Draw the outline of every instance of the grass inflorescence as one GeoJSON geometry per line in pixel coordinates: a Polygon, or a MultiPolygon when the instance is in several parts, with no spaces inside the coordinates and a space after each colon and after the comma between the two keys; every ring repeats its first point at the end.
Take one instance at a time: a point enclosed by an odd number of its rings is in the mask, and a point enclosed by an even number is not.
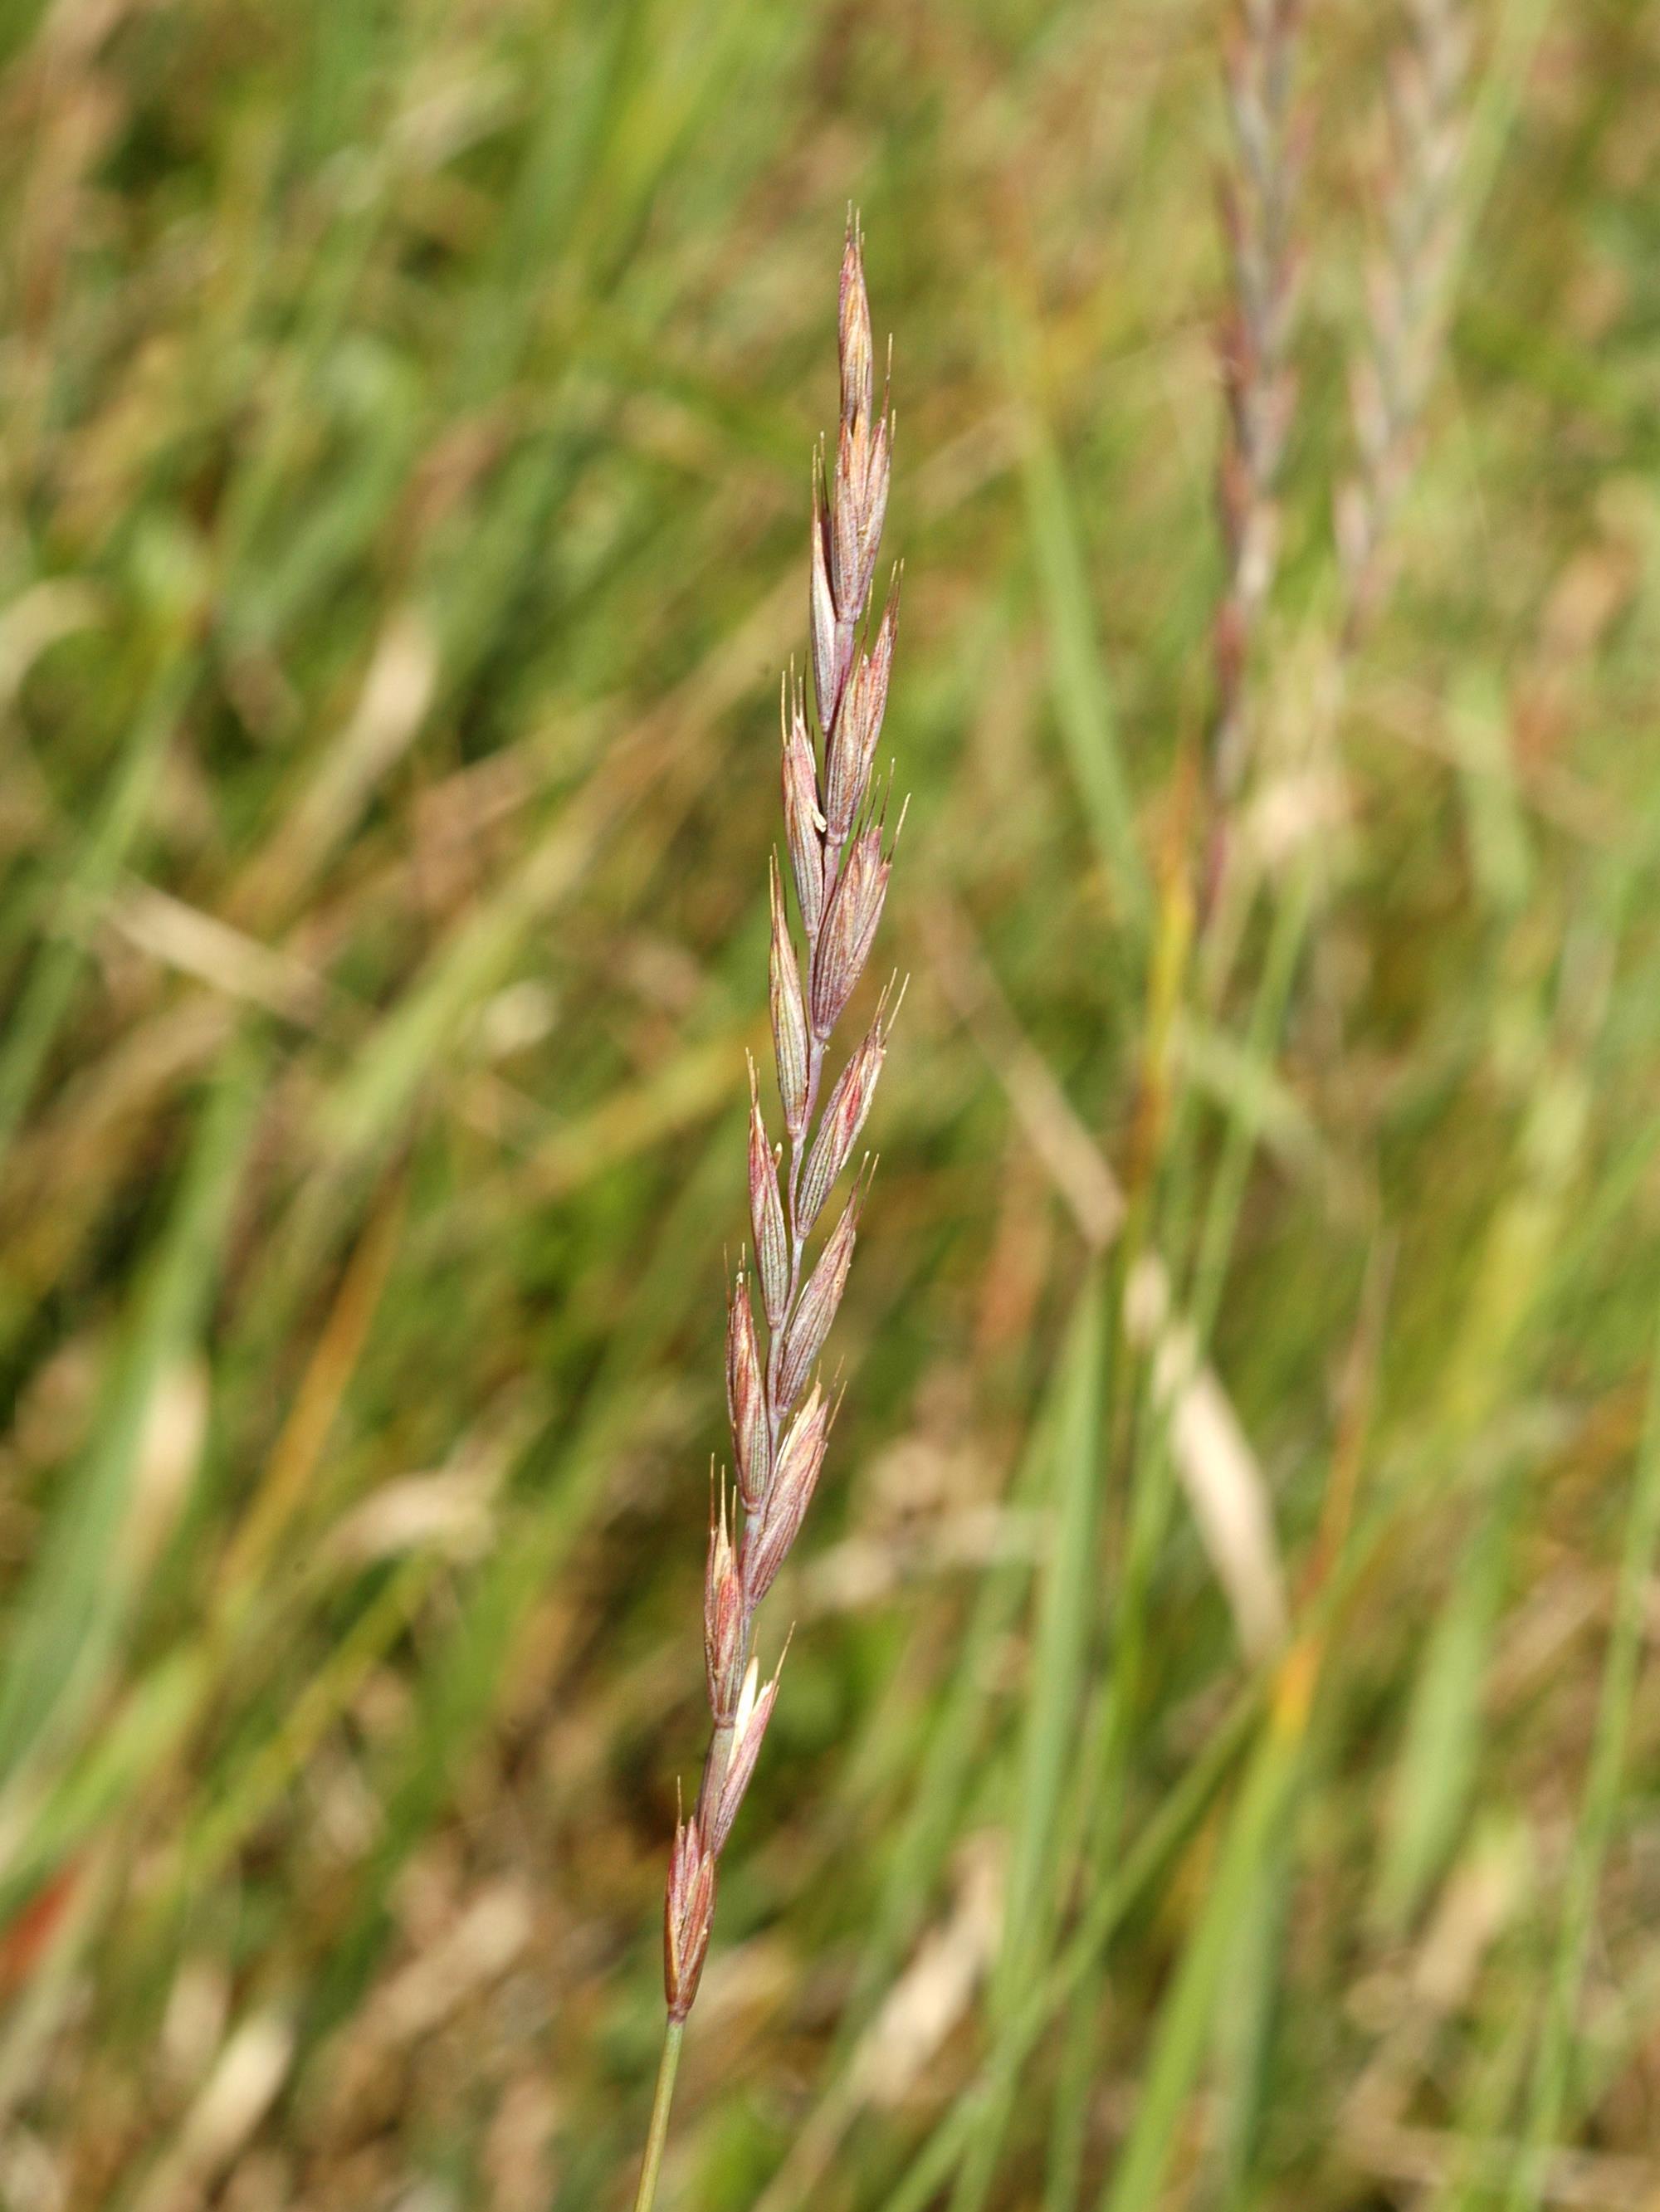
{"type": "MultiPolygon", "coordinates": [[[[1620,0],[1420,0],[1347,11],[1262,0],[941,0],[759,9],[734,0],[192,9],[53,0],[0,26],[0,2193],[9,2212],[570,2212],[630,2201],[663,2028],[657,1913],[675,1786],[723,1711],[746,1742],[791,1622],[790,1656],[720,1869],[718,1911],[681,2057],[660,2202],[798,2212],[1643,2203],[1652,2194],[1654,1365],[1656,963],[1651,22],[1620,0]],[[827,260],[851,198],[903,368],[903,764],[915,817],[865,979],[812,975],[797,859],[833,812],[821,753],[781,832],[771,682],[802,636],[805,443],[826,411],[827,260]],[[793,1162],[818,1211],[797,1297],[845,1218],[794,1113],[822,1024],[821,1119],[891,969],[911,978],[879,1108],[882,1165],[819,1368],[832,1466],[787,1548],[770,1531],[751,1702],[733,1628],[742,1494],[790,1435],[752,1395],[706,1532],[754,1058],[787,1279],[793,1162]],[[800,991],[762,1007],[780,907],[800,991]]],[[[884,748],[837,781],[852,849],[888,787],[884,748]]],[[[823,463],[830,675],[839,655],[833,448],[823,463]]],[[[767,1285],[743,1268],[763,1377],[767,1285]]]]}

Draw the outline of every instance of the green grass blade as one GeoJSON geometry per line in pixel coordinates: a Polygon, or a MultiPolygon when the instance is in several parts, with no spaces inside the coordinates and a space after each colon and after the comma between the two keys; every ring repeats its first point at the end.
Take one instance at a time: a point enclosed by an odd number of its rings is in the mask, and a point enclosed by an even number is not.
{"type": "MultiPolygon", "coordinates": [[[[1079,1297],[1066,1347],[1054,1453],[1052,1510],[1048,1550],[1040,1581],[1017,1784],[1002,1942],[990,1995],[995,2039],[1006,2034],[1020,1996],[1045,1959],[1065,1887],[1055,1859],[1059,1815],[1084,1710],[1086,1663],[1100,1613],[1098,1526],[1104,1454],[1105,1304],[1100,1267],[1095,1267],[1079,1297]]],[[[1006,2099],[988,2104],[973,2155],[964,2165],[953,2201],[954,2212],[975,2212],[989,2191],[1008,2113],[1006,2099]]]]}
{"type": "Polygon", "coordinates": [[[1229,1960],[1243,1915],[1261,1891],[1301,1773],[1306,1713],[1297,1697],[1278,1708],[1241,1789],[1200,1914],[1158,2019],[1129,2134],[1101,2200],[1104,2212],[1145,2212],[1157,2203],[1178,2143],[1181,2124],[1212,2034],[1229,1960]]]}
{"type": "Polygon", "coordinates": [[[0,1043],[0,1156],[3,1154],[30,1103],[44,1065],[73,1004],[76,985],[86,959],[84,939],[143,828],[166,750],[197,674],[196,655],[169,655],[134,724],[94,822],[73,859],[66,882],[52,890],[45,941],[38,948],[0,1043]]]}
{"type": "Polygon", "coordinates": [[[1150,886],[1135,829],[1131,789],[1124,765],[1114,703],[1096,626],[1093,595],[1072,495],[1052,433],[1033,405],[1027,428],[1023,472],[1029,527],[1047,623],[1054,707],[1067,756],[1115,900],[1138,929],[1146,928],[1151,912],[1150,886]]]}
{"type": "Polygon", "coordinates": [[[1507,2212],[1522,2212],[1543,2202],[1544,2165],[1557,2136],[1572,2085],[1574,2017],[1593,1939],[1597,1897],[1605,1862],[1620,1815],[1621,1793],[1645,1632],[1647,1602],[1660,1553],[1660,1353],[1656,1351],[1646,1420],[1632,1486],[1614,1616],[1604,1667],[1595,1735],[1570,1850],[1557,1942],[1523,2132],[1523,2146],[1506,2199],[1507,2212]]]}
{"type": "Polygon", "coordinates": [[[253,1127],[259,1062],[245,1050],[227,1060],[208,1097],[176,1198],[110,1370],[94,1434],[60,1505],[18,1607],[0,1690],[0,1777],[14,1780],[26,1755],[66,1733],[83,1717],[115,1652],[134,1595],[125,1535],[147,1422],[156,1392],[201,1334],[222,1262],[231,1206],[253,1127]]]}
{"type": "Polygon", "coordinates": [[[1484,1741],[1481,1696],[1506,1585],[1512,1542],[1527,1486],[1522,1469],[1511,1468],[1491,1487],[1475,1527],[1462,1549],[1458,1572],[1431,1634],[1411,1693],[1378,1879],[1377,1911],[1384,1924],[1398,1931],[1412,1921],[1456,1845],[1470,1803],[1484,1741]]]}

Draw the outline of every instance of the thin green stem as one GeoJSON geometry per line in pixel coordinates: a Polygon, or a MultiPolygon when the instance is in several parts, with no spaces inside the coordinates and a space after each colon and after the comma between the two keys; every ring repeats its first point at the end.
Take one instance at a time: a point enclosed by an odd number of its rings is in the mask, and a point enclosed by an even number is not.
{"type": "Polygon", "coordinates": [[[652,2212],[666,2143],[684,2024],[671,2019],[667,2023],[657,2076],[652,2115],[634,2212],[652,2212]]]}

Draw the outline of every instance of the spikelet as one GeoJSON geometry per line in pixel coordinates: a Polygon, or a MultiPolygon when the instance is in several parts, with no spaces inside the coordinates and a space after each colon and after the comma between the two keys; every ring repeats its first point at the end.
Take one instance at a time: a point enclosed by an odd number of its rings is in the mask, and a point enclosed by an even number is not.
{"type": "Polygon", "coordinates": [[[802,1523],[822,1467],[829,1421],[829,1408],[817,1383],[806,1403],[793,1420],[780,1448],[775,1477],[763,1514],[751,1520],[745,1530],[742,1566],[745,1595],[751,1607],[757,1605],[769,1589],[802,1523]]]}
{"type": "Polygon", "coordinates": [[[712,1510],[705,1594],[705,1651],[710,1708],[717,1723],[730,1719],[735,1708],[741,1680],[744,1632],[746,1623],[745,1593],[729,1530],[727,1495],[723,1482],[719,1490],[717,1509],[712,1510]]]}
{"type": "Polygon", "coordinates": [[[771,1455],[769,1402],[746,1279],[739,1272],[729,1305],[727,1343],[727,1404],[739,1492],[745,1511],[755,1511],[763,1501],[770,1476],[771,1455]]]}
{"type": "Polygon", "coordinates": [[[684,2021],[695,2000],[708,1944],[713,1919],[716,1854],[704,1835],[700,1820],[678,1822],[672,1846],[665,1905],[664,1948],[666,1997],[671,2021],[684,2021]]]}

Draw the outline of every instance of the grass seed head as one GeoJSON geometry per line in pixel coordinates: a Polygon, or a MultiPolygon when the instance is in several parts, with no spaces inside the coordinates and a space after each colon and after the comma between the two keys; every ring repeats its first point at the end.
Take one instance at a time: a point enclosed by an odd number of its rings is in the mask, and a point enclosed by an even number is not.
{"type": "MultiPolygon", "coordinates": [[[[866,967],[885,896],[892,854],[883,850],[886,797],[873,798],[872,773],[886,705],[897,621],[897,579],[871,641],[867,605],[887,501],[891,419],[885,393],[876,414],[873,342],[857,225],[850,224],[843,258],[838,321],[842,406],[833,472],[827,477],[822,445],[813,465],[810,610],[812,678],[823,741],[822,774],[802,685],[787,674],[781,695],[781,784],[786,845],[806,950],[806,988],[778,859],[769,869],[769,1015],[788,1152],[771,1142],[751,1060],[747,1189],[765,1341],[741,1266],[728,1301],[726,1384],[742,1528],[721,1480],[712,1503],[704,1589],[704,1657],[713,1728],[695,1819],[677,1825],[665,1913],[666,1984],[672,2021],[684,2021],[696,1992],[713,1913],[715,1866],[752,1773],[777,1693],[778,1673],[763,1686],[751,1650],[756,1613],[795,1540],[821,1476],[832,1409],[813,1373],[845,1291],[864,1193],[856,1188],[804,1285],[806,1240],[851,1156],[871,1104],[892,1018],[885,992],[874,1022],[821,1103],[826,1046],[866,967]]],[[[648,2198],[655,2172],[649,2150],[642,2188],[648,2198]]]]}

